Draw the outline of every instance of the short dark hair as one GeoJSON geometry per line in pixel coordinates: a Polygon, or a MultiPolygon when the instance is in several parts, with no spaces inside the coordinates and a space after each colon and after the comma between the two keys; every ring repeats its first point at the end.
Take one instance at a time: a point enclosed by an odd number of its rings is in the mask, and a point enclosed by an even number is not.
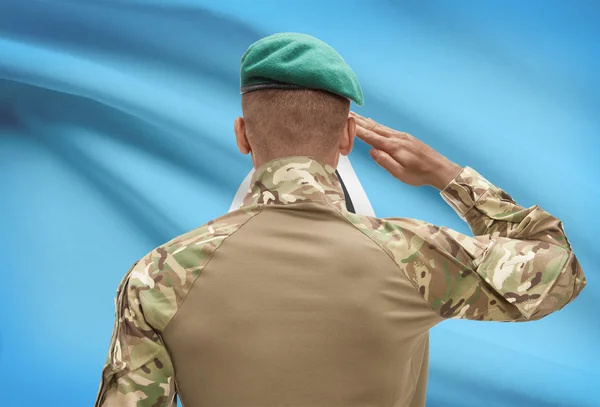
{"type": "Polygon", "coordinates": [[[348,117],[350,106],[350,101],[342,97],[325,91],[302,89],[265,89],[242,94],[242,108],[246,125],[246,133],[252,149],[263,157],[273,158],[297,155],[319,156],[332,150],[339,140],[348,117]]]}

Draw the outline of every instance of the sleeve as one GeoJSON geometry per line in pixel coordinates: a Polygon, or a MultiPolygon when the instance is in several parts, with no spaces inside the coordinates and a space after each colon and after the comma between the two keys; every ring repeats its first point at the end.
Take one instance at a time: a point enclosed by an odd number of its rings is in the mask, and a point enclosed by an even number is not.
{"type": "Polygon", "coordinates": [[[135,263],[117,288],[115,322],[107,359],[103,369],[100,387],[94,407],[176,407],[176,396],[172,362],[159,334],[145,319],[145,308],[150,306],[143,294],[151,281],[144,281],[142,270],[142,263],[135,263]]]}
{"type": "Polygon", "coordinates": [[[469,225],[475,236],[471,237],[445,227],[438,227],[421,221],[406,219],[389,219],[400,231],[409,249],[399,263],[404,272],[423,297],[440,317],[475,320],[510,321],[536,320],[560,309],[577,297],[586,284],[581,267],[564,232],[561,221],[538,207],[522,208],[506,193],[492,184],[470,167],[466,167],[441,192],[442,197],[469,225]]]}

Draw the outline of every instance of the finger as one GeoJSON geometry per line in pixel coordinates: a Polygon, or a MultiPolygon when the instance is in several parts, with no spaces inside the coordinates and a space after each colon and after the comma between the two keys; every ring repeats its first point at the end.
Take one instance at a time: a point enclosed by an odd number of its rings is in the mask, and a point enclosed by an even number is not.
{"type": "Polygon", "coordinates": [[[350,116],[354,118],[358,126],[362,127],[375,132],[383,136],[388,137],[394,137],[398,138],[403,139],[410,137],[407,133],[403,133],[383,125],[369,118],[365,118],[351,111],[350,116]]]}
{"type": "Polygon", "coordinates": [[[392,140],[376,133],[375,131],[368,130],[363,127],[357,126],[356,129],[356,136],[363,141],[372,146],[380,150],[391,152],[394,148],[394,144],[392,140]]]}
{"type": "Polygon", "coordinates": [[[363,126],[363,128],[366,124],[366,127],[371,127],[376,124],[381,125],[377,122],[370,118],[364,117],[354,112],[350,111],[350,116],[354,118],[358,122],[356,123],[361,123],[363,126]]]}
{"type": "Polygon", "coordinates": [[[363,116],[353,111],[349,111],[349,115],[354,116],[352,117],[364,118],[363,116]]]}
{"type": "Polygon", "coordinates": [[[387,136],[387,134],[385,134],[381,131],[385,128],[383,126],[371,119],[360,117],[355,117],[355,120],[358,127],[361,127],[367,130],[376,132],[377,133],[383,136],[387,136]]]}
{"type": "Polygon", "coordinates": [[[404,167],[386,152],[381,150],[375,149],[370,150],[370,154],[374,161],[386,170],[395,177],[400,179],[405,171],[404,167]]]}

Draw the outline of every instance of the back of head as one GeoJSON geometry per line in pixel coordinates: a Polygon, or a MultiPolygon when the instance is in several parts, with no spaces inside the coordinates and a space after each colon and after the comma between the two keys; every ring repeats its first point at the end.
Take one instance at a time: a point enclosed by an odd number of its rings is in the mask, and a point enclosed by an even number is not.
{"type": "Polygon", "coordinates": [[[236,136],[242,153],[252,152],[255,164],[281,157],[303,155],[319,158],[336,165],[340,154],[348,154],[352,148],[353,128],[354,122],[348,118],[351,100],[362,106],[363,94],[355,74],[345,61],[331,46],[313,36],[297,33],[278,33],[261,39],[252,44],[242,56],[240,70],[240,91],[242,95],[243,121],[236,121],[236,136]]]}
{"type": "Polygon", "coordinates": [[[346,125],[350,107],[350,101],[343,97],[325,91],[304,89],[265,89],[243,94],[242,99],[242,106],[248,141],[254,153],[266,159],[288,156],[301,155],[318,157],[329,153],[337,147],[346,125]]]}

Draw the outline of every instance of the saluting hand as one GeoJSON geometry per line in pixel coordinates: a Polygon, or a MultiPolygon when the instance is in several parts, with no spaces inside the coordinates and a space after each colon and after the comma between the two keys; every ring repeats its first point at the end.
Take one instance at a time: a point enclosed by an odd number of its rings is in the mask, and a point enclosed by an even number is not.
{"type": "Polygon", "coordinates": [[[354,118],[357,124],[356,133],[357,137],[373,147],[370,151],[371,157],[380,165],[396,178],[405,183],[413,186],[430,185],[441,190],[461,172],[462,168],[421,141],[409,134],[391,129],[372,120],[361,116],[351,111],[350,116],[354,118]]]}

